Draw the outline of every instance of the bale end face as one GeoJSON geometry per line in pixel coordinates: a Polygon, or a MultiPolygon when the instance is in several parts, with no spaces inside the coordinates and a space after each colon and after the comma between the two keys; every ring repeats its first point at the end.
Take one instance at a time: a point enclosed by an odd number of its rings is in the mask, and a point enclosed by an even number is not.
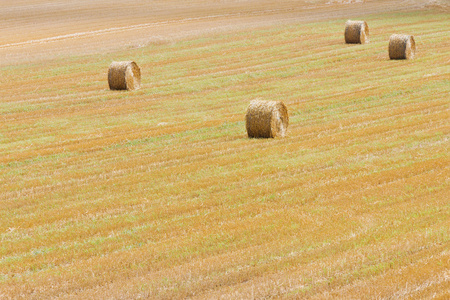
{"type": "Polygon", "coordinates": [[[289,121],[288,112],[286,106],[280,101],[275,101],[253,100],[250,103],[247,109],[246,118],[246,126],[248,137],[253,138],[273,138],[278,136],[282,137],[285,136],[289,121]]]}
{"type": "Polygon", "coordinates": [[[345,32],[344,34],[345,38],[345,42],[348,44],[364,44],[369,42],[369,28],[366,22],[364,21],[354,21],[348,20],[345,25],[345,32]]]}
{"type": "Polygon", "coordinates": [[[396,34],[392,34],[389,40],[389,55],[390,59],[413,59],[415,55],[415,51],[416,49],[415,44],[414,37],[410,35],[396,34]]]}
{"type": "Polygon", "coordinates": [[[135,90],[140,88],[141,76],[140,69],[134,61],[122,61],[120,62],[112,62],[109,68],[108,73],[108,83],[111,90],[135,90]]]}

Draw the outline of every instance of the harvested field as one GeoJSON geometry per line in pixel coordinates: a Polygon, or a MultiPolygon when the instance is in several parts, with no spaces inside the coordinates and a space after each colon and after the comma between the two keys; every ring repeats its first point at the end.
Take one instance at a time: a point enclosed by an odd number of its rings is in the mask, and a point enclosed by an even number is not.
{"type": "MultiPolygon", "coordinates": [[[[407,12],[397,0],[388,8],[367,0],[359,6],[370,28],[370,43],[359,48],[342,42],[342,23],[355,16],[344,15],[345,5],[336,2],[316,9],[328,17],[299,21],[304,11],[286,0],[284,16],[292,15],[290,22],[278,22],[275,13],[265,24],[252,9],[256,1],[220,1],[221,3],[240,3],[243,16],[231,18],[238,26],[221,27],[226,17],[209,19],[220,31],[194,30],[203,23],[187,19],[209,16],[214,7],[186,12],[184,32],[169,22],[160,26],[164,31],[187,36],[160,43],[147,43],[141,47],[110,47],[110,37],[118,32],[79,37],[70,34],[107,29],[92,21],[98,13],[86,14],[86,22],[71,18],[68,27],[43,28],[36,36],[13,36],[14,28],[26,28],[29,23],[20,14],[1,38],[0,119],[0,298],[52,299],[221,298],[305,298],[310,299],[377,298],[447,299],[450,295],[450,179],[450,120],[449,15],[443,6],[428,8],[427,1],[413,1],[407,12]],[[282,139],[248,139],[245,127],[245,112],[250,99],[281,99],[289,109],[289,133],[282,139]],[[143,72],[141,89],[132,92],[110,91],[105,80],[105,67],[113,61],[136,61],[143,72]],[[414,60],[389,60],[386,43],[394,26],[397,32],[413,32],[418,46],[414,60]],[[82,41],[87,41],[86,52],[77,53],[82,41]],[[50,48],[49,57],[39,56],[50,48]],[[374,8],[370,14],[362,7],[374,8]],[[44,40],[59,35],[62,39],[44,40]]],[[[147,38],[154,30],[152,26],[129,30],[131,41],[147,38]]],[[[144,11],[141,20],[118,19],[117,28],[139,24],[148,19],[144,11]]],[[[177,0],[157,3],[171,3],[176,11],[154,22],[180,18],[177,0]]],[[[14,2],[29,14],[32,0],[14,2]]],[[[80,7],[91,8],[91,1],[81,1],[80,7]]],[[[17,11],[4,5],[11,18],[17,11]]],[[[114,15],[112,7],[101,18],[114,15]]],[[[269,10],[273,2],[261,1],[269,10]]],[[[324,2],[305,1],[305,6],[324,2]]]]}
{"type": "Polygon", "coordinates": [[[175,0],[132,0],[115,1],[107,0],[87,1],[73,1],[63,0],[51,3],[43,0],[25,0],[4,2],[0,11],[0,27],[2,31],[0,38],[0,66],[25,62],[44,61],[67,56],[110,52],[127,48],[139,48],[154,44],[168,44],[181,40],[208,35],[254,29],[283,24],[290,24],[359,17],[369,14],[403,11],[411,11],[431,8],[441,11],[450,11],[450,5],[444,0],[367,0],[346,1],[312,0],[307,1],[289,0],[278,1],[270,0],[226,0],[220,1],[198,0],[193,1],[175,0]]]}

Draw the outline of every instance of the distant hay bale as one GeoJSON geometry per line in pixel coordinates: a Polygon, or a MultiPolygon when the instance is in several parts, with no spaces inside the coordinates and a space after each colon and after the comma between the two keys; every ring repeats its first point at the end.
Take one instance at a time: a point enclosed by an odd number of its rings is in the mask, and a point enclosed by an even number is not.
{"type": "Polygon", "coordinates": [[[253,100],[250,103],[247,109],[246,118],[246,127],[249,138],[273,138],[277,136],[284,136],[286,132],[289,122],[288,112],[286,106],[280,101],[275,101],[253,100]]]}
{"type": "Polygon", "coordinates": [[[140,88],[141,77],[140,70],[136,63],[132,61],[125,61],[117,62],[115,61],[111,63],[108,72],[108,80],[109,86],[111,90],[135,90],[140,88]]]}
{"type": "Polygon", "coordinates": [[[390,38],[389,43],[389,55],[390,59],[413,59],[415,54],[415,49],[416,51],[414,37],[410,35],[397,34],[393,34],[390,38]]]}
{"type": "Polygon", "coordinates": [[[345,42],[348,44],[364,44],[369,42],[369,29],[367,23],[364,21],[354,21],[348,20],[345,25],[345,42]]]}

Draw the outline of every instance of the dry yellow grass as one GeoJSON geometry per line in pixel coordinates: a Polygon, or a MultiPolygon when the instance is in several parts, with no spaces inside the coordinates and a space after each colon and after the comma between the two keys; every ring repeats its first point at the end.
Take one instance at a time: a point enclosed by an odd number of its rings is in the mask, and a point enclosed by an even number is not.
{"type": "Polygon", "coordinates": [[[364,0],[364,4],[345,1],[315,0],[247,0],[243,1],[229,0],[218,1],[204,0],[189,1],[181,0],[157,0],[153,1],[141,0],[123,0],[119,2],[111,0],[98,0],[94,1],[49,3],[45,0],[24,0],[3,3],[0,13],[0,28],[4,28],[0,37],[0,66],[26,62],[45,61],[57,57],[104,53],[131,47],[136,48],[151,44],[166,44],[174,41],[216,33],[240,30],[249,30],[283,24],[293,24],[340,18],[357,17],[372,14],[406,10],[411,11],[431,6],[448,11],[449,6],[438,0],[364,0]]]}
{"type": "Polygon", "coordinates": [[[342,43],[342,18],[324,22],[269,27],[259,30],[209,36],[115,52],[1,67],[0,86],[0,295],[4,298],[48,299],[225,298],[306,298],[310,299],[377,298],[449,298],[450,241],[449,234],[449,149],[450,134],[448,42],[445,38],[449,24],[448,13],[423,11],[416,13],[372,15],[365,18],[371,26],[371,43],[357,49],[342,43]],[[243,118],[249,99],[282,99],[289,109],[289,134],[283,139],[248,139],[243,118]],[[137,60],[142,69],[153,70],[142,78],[143,88],[133,93],[112,93],[105,85],[105,68],[113,58],[137,60]],[[385,44],[394,25],[399,32],[414,32],[421,50],[415,61],[390,62],[385,44]]]}

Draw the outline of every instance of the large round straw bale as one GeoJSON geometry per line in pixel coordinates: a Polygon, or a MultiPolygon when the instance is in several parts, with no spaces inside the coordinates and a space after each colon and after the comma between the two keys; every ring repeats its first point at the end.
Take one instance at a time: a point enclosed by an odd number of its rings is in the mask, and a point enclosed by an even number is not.
{"type": "Polygon", "coordinates": [[[354,21],[348,20],[345,25],[345,42],[349,44],[364,44],[369,42],[369,29],[367,23],[364,21],[354,21]]]}
{"type": "Polygon", "coordinates": [[[125,61],[117,62],[115,61],[111,63],[108,72],[108,80],[109,86],[111,90],[135,90],[140,88],[141,77],[140,70],[136,63],[132,61],[125,61]]]}
{"type": "Polygon", "coordinates": [[[390,59],[413,59],[415,54],[415,44],[414,37],[410,35],[397,34],[393,34],[390,38],[389,43],[389,55],[390,59]]]}
{"type": "Polygon", "coordinates": [[[247,109],[246,118],[246,126],[248,137],[261,138],[273,138],[277,136],[284,136],[288,127],[289,119],[287,108],[281,101],[275,101],[253,100],[250,103],[247,109]]]}

